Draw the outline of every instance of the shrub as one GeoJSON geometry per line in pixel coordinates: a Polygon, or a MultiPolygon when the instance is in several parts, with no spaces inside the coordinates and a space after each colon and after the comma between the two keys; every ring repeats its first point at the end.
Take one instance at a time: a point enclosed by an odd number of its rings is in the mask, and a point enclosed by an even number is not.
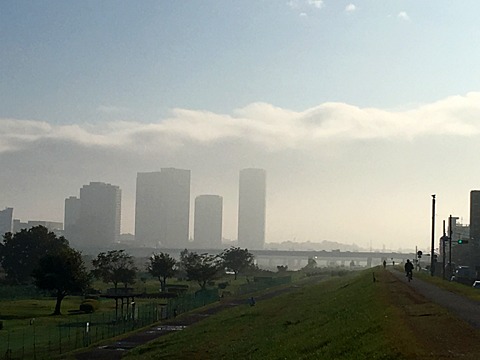
{"type": "Polygon", "coordinates": [[[99,309],[99,303],[97,300],[91,299],[86,299],[88,300],[84,300],[80,305],[79,310],[84,312],[87,313],[92,313],[99,309]]]}
{"type": "Polygon", "coordinates": [[[223,289],[225,289],[229,284],[229,282],[222,282],[218,284],[218,288],[223,289]]]}

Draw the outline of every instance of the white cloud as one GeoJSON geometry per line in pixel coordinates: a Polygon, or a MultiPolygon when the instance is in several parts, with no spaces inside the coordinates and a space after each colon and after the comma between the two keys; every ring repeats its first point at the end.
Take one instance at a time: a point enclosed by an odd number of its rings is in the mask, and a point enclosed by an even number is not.
{"type": "Polygon", "coordinates": [[[150,149],[183,146],[187,144],[212,145],[232,140],[242,143],[262,146],[272,152],[288,148],[302,148],[332,141],[353,141],[357,139],[411,139],[416,137],[438,135],[466,136],[477,135],[480,131],[480,93],[470,93],[464,96],[456,96],[406,111],[390,111],[373,108],[362,108],[342,103],[325,103],[301,112],[292,111],[264,103],[253,103],[243,108],[234,110],[231,114],[220,114],[198,110],[174,109],[170,117],[159,122],[149,124],[127,121],[117,121],[99,125],[53,125],[46,122],[25,120],[0,119],[0,152],[10,152],[25,148],[38,141],[58,141],[69,142],[88,147],[120,148],[134,150],[140,147],[150,149]]]}
{"type": "Polygon", "coordinates": [[[318,9],[320,9],[324,7],[324,1],[322,0],[307,0],[306,4],[307,3],[310,6],[312,6],[318,9]]]}
{"type": "Polygon", "coordinates": [[[352,3],[348,4],[345,8],[345,11],[348,12],[354,12],[356,10],[356,6],[353,4],[352,3]]]}
{"type": "Polygon", "coordinates": [[[301,17],[307,17],[308,15],[304,12],[303,12],[298,15],[301,17]]]}
{"type": "Polygon", "coordinates": [[[410,21],[410,17],[409,16],[405,11],[402,11],[398,13],[397,18],[405,21],[410,21]]]}

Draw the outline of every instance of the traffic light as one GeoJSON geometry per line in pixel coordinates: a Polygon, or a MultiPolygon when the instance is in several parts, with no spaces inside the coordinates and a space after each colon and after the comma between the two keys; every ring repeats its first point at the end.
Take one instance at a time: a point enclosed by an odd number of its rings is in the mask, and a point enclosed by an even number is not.
{"type": "Polygon", "coordinates": [[[456,242],[459,244],[467,244],[469,241],[468,240],[460,239],[456,242]]]}
{"type": "Polygon", "coordinates": [[[418,251],[417,253],[417,257],[420,258],[422,257],[423,253],[422,251],[418,251]]]}

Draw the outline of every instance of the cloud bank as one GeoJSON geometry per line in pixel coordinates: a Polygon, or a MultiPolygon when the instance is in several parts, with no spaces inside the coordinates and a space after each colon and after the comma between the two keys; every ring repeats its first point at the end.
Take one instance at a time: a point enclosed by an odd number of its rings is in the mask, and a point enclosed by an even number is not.
{"type": "Polygon", "coordinates": [[[472,136],[480,133],[480,93],[473,92],[462,96],[453,96],[431,104],[427,104],[403,111],[391,111],[373,108],[363,108],[343,103],[325,103],[301,112],[285,109],[264,103],[253,103],[243,108],[234,110],[231,114],[220,114],[202,110],[173,109],[169,117],[156,123],[144,123],[137,121],[116,121],[100,124],[52,125],[47,122],[15,119],[0,119],[0,154],[24,150],[41,142],[62,141],[85,147],[121,149],[136,152],[171,150],[190,144],[210,146],[232,141],[261,147],[270,152],[281,151],[287,149],[303,149],[338,141],[349,142],[361,139],[380,139],[410,140],[417,137],[445,135],[458,136],[472,136]]]}

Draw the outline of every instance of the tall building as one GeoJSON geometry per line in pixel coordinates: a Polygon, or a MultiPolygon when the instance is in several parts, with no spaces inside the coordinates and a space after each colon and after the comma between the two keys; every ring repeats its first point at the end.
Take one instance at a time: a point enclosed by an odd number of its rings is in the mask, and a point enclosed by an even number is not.
{"type": "Polygon", "coordinates": [[[201,195],[196,197],[195,201],[194,224],[194,245],[196,248],[211,249],[222,249],[222,220],[223,198],[218,195],[201,195]]]}
{"type": "Polygon", "coordinates": [[[71,196],[65,199],[64,216],[64,225],[65,237],[70,241],[75,242],[80,241],[74,238],[80,233],[80,229],[77,226],[80,216],[80,212],[81,202],[79,198],[75,196],[71,196]]]}
{"type": "Polygon", "coordinates": [[[260,249],[264,249],[265,237],[266,201],[266,173],[264,169],[257,169],[251,168],[249,169],[240,170],[239,192],[238,225],[238,243],[239,247],[251,250],[260,249]]]}
{"type": "Polygon", "coordinates": [[[92,182],[88,185],[84,185],[80,190],[80,198],[71,197],[65,200],[65,216],[66,238],[74,245],[81,248],[91,247],[102,248],[107,247],[113,243],[118,242],[120,234],[121,208],[121,191],[119,187],[114,185],[98,182],[92,182]]]}
{"type": "Polygon", "coordinates": [[[173,168],[162,168],[160,172],[152,172],[138,173],[137,177],[135,223],[135,238],[137,243],[142,245],[151,247],[172,248],[182,249],[188,246],[189,226],[190,198],[190,170],[177,169],[173,168]]]}
{"type": "Polygon", "coordinates": [[[472,190],[470,194],[470,238],[474,245],[479,245],[480,243],[480,190],[472,190]]]}
{"type": "Polygon", "coordinates": [[[12,232],[13,228],[13,208],[4,208],[6,209],[0,211],[0,242],[3,238],[3,235],[8,232],[12,232]]]}

